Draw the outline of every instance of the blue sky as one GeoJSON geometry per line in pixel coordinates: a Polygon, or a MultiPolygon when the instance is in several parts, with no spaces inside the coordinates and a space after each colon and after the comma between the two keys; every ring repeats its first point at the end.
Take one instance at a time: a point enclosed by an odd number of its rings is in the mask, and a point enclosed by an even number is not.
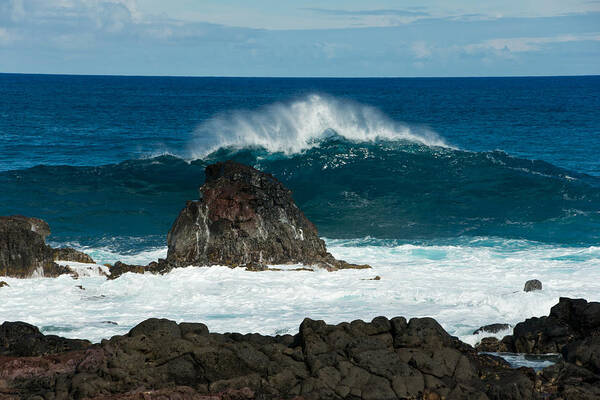
{"type": "Polygon", "coordinates": [[[511,0],[492,2],[468,0],[454,1],[326,0],[318,1],[256,0],[252,2],[237,0],[0,0],[0,72],[153,75],[236,76],[444,76],[566,75],[600,73],[600,1],[511,0]]]}

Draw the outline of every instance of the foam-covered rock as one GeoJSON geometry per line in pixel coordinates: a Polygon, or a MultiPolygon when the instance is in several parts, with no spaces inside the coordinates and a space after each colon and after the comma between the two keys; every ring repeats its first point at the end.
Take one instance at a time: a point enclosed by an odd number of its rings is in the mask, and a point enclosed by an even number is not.
{"type": "Polygon", "coordinates": [[[62,248],[57,248],[53,250],[53,256],[55,261],[67,261],[93,264],[94,260],[87,254],[69,247],[62,248]]]}

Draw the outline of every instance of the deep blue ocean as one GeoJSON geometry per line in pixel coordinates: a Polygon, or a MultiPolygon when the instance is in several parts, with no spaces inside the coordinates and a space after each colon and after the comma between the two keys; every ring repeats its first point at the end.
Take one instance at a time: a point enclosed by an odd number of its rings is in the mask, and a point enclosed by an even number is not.
{"type": "Polygon", "coordinates": [[[52,225],[52,243],[70,243],[82,247],[105,247],[123,254],[164,246],[169,228],[186,200],[197,199],[207,163],[232,158],[271,173],[292,189],[298,205],[317,226],[321,236],[331,239],[357,238],[388,239],[398,243],[460,243],[475,238],[516,239],[545,244],[588,247],[600,245],[600,76],[587,77],[376,79],[290,79],[67,76],[0,74],[0,215],[21,214],[43,218],[52,225]]]}

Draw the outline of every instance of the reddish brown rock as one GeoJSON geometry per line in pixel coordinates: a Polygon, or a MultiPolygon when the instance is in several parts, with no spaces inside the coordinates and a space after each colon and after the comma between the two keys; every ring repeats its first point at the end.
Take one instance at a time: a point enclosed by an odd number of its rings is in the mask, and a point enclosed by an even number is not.
{"type": "Polygon", "coordinates": [[[369,268],[365,265],[354,265],[336,259],[326,250],[325,243],[320,239],[316,228],[294,203],[291,192],[272,176],[245,165],[229,161],[211,165],[206,168],[206,182],[200,189],[201,200],[188,202],[177,218],[168,234],[168,252],[167,261],[175,266],[206,265],[244,266],[258,264],[295,264],[317,265],[332,270],[343,268],[369,268]]]}

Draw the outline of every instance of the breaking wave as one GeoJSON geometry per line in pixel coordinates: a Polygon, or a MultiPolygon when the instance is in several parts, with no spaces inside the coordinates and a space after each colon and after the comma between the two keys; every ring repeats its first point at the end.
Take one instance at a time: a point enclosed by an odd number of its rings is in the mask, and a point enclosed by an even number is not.
{"type": "Polygon", "coordinates": [[[271,153],[296,154],[319,145],[324,140],[333,136],[339,136],[352,142],[374,142],[382,140],[394,141],[403,140],[433,146],[449,147],[444,140],[435,133],[424,128],[420,129],[412,128],[392,120],[375,108],[349,101],[322,95],[313,94],[289,103],[276,103],[255,111],[235,111],[222,114],[209,120],[196,129],[195,137],[188,151],[188,158],[195,159],[202,158],[221,148],[261,148],[271,153]]]}

